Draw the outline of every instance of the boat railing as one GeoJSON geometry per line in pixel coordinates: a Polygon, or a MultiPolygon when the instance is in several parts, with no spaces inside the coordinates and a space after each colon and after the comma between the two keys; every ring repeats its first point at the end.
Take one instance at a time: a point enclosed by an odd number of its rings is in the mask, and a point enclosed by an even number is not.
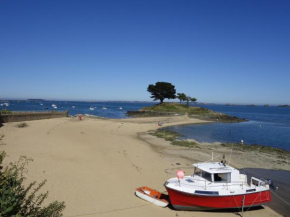
{"type": "Polygon", "coordinates": [[[229,187],[238,186],[244,189],[244,187],[248,187],[249,186],[245,183],[240,181],[230,182],[212,182],[207,180],[193,179],[194,178],[187,179],[185,177],[185,181],[180,181],[182,180],[176,181],[175,180],[175,184],[180,186],[187,187],[200,187],[204,189],[205,190],[213,188],[223,187],[227,189],[228,191],[229,187]]]}

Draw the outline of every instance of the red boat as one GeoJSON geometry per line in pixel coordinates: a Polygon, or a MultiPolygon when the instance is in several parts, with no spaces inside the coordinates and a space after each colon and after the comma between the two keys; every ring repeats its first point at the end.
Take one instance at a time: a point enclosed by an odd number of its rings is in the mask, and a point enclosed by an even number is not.
{"type": "Polygon", "coordinates": [[[267,203],[271,201],[271,196],[269,184],[266,180],[259,179],[252,177],[249,185],[247,182],[247,177],[245,174],[241,174],[240,171],[224,163],[213,162],[193,164],[194,168],[194,173],[190,176],[183,176],[178,174],[180,178],[170,178],[164,185],[169,195],[171,203],[175,209],[182,210],[211,210],[235,208],[242,208],[258,206],[267,203]]]}

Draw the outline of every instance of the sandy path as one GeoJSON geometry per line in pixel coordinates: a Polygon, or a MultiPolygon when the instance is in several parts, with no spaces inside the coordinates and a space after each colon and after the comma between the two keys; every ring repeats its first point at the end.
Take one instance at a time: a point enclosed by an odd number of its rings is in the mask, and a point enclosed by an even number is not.
{"type": "MultiPolygon", "coordinates": [[[[157,122],[161,121],[166,126],[178,124],[196,123],[203,121],[181,117],[175,117],[169,118],[164,117],[160,118],[141,118],[121,120],[86,119],[79,121],[75,118],[67,118],[33,121],[27,122],[28,128],[16,128],[17,123],[6,123],[0,130],[0,136],[4,135],[0,149],[6,151],[8,155],[5,162],[16,161],[22,154],[34,159],[29,168],[28,179],[40,181],[44,179],[49,180],[44,188],[50,192],[48,201],[58,200],[66,202],[65,216],[146,216],[235,216],[235,213],[197,212],[188,212],[172,210],[168,208],[160,208],[150,204],[134,196],[134,188],[144,185],[150,186],[161,191],[165,191],[163,184],[168,178],[164,170],[172,167],[189,165],[187,159],[181,159],[176,153],[174,156],[154,151],[151,145],[139,139],[138,133],[158,128],[157,122]]],[[[264,209],[247,212],[245,216],[279,216],[267,207],[264,209]]]]}

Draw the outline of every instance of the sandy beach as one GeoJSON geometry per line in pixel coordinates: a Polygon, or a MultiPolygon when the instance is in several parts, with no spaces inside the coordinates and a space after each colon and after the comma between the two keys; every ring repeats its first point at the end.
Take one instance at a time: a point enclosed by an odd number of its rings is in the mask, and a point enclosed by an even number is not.
{"type": "MultiPolygon", "coordinates": [[[[49,191],[48,203],[55,200],[65,201],[66,207],[63,213],[65,217],[88,216],[122,216],[127,217],[140,216],[185,216],[237,216],[232,212],[198,212],[178,211],[168,208],[160,208],[138,198],[134,194],[135,188],[145,185],[164,192],[163,183],[169,178],[175,176],[175,169],[170,170],[170,168],[187,167],[196,162],[200,161],[209,160],[213,151],[218,154],[230,152],[216,148],[205,147],[199,150],[173,146],[163,139],[154,137],[147,134],[148,131],[158,129],[158,121],[162,121],[164,127],[179,124],[189,124],[207,122],[201,120],[189,118],[185,116],[177,116],[175,117],[119,119],[94,119],[84,117],[81,122],[76,118],[63,118],[33,121],[25,122],[29,125],[24,128],[18,128],[16,123],[6,123],[0,129],[0,134],[3,138],[0,142],[0,149],[7,152],[5,163],[18,160],[20,156],[24,155],[33,159],[29,166],[28,181],[40,181],[48,179],[44,189],[49,191]],[[167,168],[172,174],[164,173],[167,168]]],[[[231,163],[238,168],[247,167],[286,169],[283,165],[268,163],[274,157],[253,153],[243,154],[233,153],[231,163]]],[[[243,216],[281,216],[265,205],[262,209],[248,211],[243,216]]]]}

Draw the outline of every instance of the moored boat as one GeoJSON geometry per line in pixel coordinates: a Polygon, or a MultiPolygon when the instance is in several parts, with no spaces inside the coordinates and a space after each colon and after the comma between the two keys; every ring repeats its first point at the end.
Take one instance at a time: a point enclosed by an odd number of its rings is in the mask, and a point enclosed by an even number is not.
{"type": "Polygon", "coordinates": [[[166,195],[165,195],[158,191],[153,189],[146,186],[141,187],[137,188],[136,189],[135,194],[140,198],[145,200],[151,203],[161,207],[166,207],[168,204],[168,200],[166,200],[166,195]]]}
{"type": "Polygon", "coordinates": [[[168,179],[164,185],[169,195],[170,200],[173,207],[180,210],[211,210],[235,208],[242,208],[258,206],[262,205],[271,201],[271,194],[268,181],[252,177],[249,185],[247,182],[247,175],[239,173],[240,171],[224,163],[214,162],[207,162],[194,164],[194,175],[168,179]]]}

